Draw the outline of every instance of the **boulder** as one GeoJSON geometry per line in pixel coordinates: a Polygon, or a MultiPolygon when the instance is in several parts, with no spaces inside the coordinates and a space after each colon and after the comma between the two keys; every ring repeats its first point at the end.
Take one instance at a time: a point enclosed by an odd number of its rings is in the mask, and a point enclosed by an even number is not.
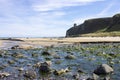
{"type": "Polygon", "coordinates": [[[96,70],[95,68],[94,72],[95,74],[100,75],[104,75],[112,73],[114,71],[113,68],[112,69],[109,65],[105,64],[100,65],[96,70]]]}
{"type": "Polygon", "coordinates": [[[51,62],[43,62],[45,63],[41,63],[39,68],[39,72],[44,73],[50,73],[51,71],[51,67],[50,69],[51,62]]]}

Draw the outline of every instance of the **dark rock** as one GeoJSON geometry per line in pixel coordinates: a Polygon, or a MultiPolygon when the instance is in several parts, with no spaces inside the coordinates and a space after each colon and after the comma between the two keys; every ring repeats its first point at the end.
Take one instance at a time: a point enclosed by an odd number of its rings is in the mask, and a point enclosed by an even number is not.
{"type": "Polygon", "coordinates": [[[41,53],[43,54],[41,55],[50,55],[52,54],[46,51],[45,51],[41,53]]]}
{"type": "Polygon", "coordinates": [[[94,80],[96,79],[88,78],[85,80],[94,80]]]}
{"type": "Polygon", "coordinates": [[[78,79],[79,79],[79,74],[74,74],[73,77],[75,80],[78,79]]]}
{"type": "Polygon", "coordinates": [[[103,64],[101,65],[96,69],[94,71],[95,74],[100,75],[104,75],[112,73],[114,71],[110,66],[106,64],[103,64]]]}
{"type": "Polygon", "coordinates": [[[80,73],[84,73],[84,71],[80,69],[78,69],[79,74],[80,73]]]}
{"type": "Polygon", "coordinates": [[[42,62],[39,68],[39,72],[44,73],[50,73],[51,72],[51,68],[50,67],[51,63],[49,62],[44,62],[43,64],[42,62]]]}
{"type": "Polygon", "coordinates": [[[14,45],[16,46],[11,47],[11,49],[20,49],[20,46],[18,45],[14,45]]]}

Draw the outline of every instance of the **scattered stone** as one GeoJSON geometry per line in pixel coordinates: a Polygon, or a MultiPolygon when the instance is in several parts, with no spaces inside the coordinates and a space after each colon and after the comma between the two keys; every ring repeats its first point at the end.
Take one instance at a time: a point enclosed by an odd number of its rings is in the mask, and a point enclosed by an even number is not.
{"type": "Polygon", "coordinates": [[[60,59],[60,56],[58,55],[54,55],[55,60],[56,59],[60,59]]]}
{"type": "Polygon", "coordinates": [[[88,80],[93,80],[95,79],[89,78],[85,79],[88,80]]]}
{"type": "Polygon", "coordinates": [[[22,68],[18,68],[18,71],[24,71],[24,69],[22,68]]]}
{"type": "Polygon", "coordinates": [[[49,66],[51,66],[52,62],[50,61],[45,61],[44,63],[48,65],[49,66]]]}
{"type": "Polygon", "coordinates": [[[36,72],[32,70],[29,70],[25,72],[24,77],[31,79],[35,79],[37,76],[36,72]]]}
{"type": "Polygon", "coordinates": [[[99,76],[93,73],[93,79],[95,80],[99,80],[99,76]]]}
{"type": "Polygon", "coordinates": [[[106,64],[103,64],[101,65],[96,69],[94,71],[95,74],[99,75],[103,75],[111,73],[114,71],[110,66],[106,64]]]}
{"type": "Polygon", "coordinates": [[[41,55],[50,55],[52,54],[46,51],[45,51],[41,53],[43,54],[41,55]]]}
{"type": "Polygon", "coordinates": [[[68,55],[64,58],[67,59],[74,59],[77,58],[73,55],[68,55]]]}
{"type": "Polygon", "coordinates": [[[2,78],[10,76],[10,74],[6,72],[2,72],[4,73],[0,73],[0,78],[2,78]]]}
{"type": "Polygon", "coordinates": [[[10,64],[14,64],[16,62],[12,60],[9,60],[8,63],[10,64]]]}
{"type": "Polygon", "coordinates": [[[55,64],[61,64],[62,61],[61,60],[57,60],[56,59],[55,64]]]}
{"type": "Polygon", "coordinates": [[[59,75],[63,74],[70,71],[69,70],[67,67],[66,69],[56,70],[52,73],[55,75],[59,75]]]}
{"type": "Polygon", "coordinates": [[[84,71],[80,69],[78,69],[79,74],[80,73],[84,73],[84,71]]]}
{"type": "Polygon", "coordinates": [[[47,61],[43,63],[42,62],[39,68],[39,72],[44,73],[50,73],[51,71],[50,66],[51,64],[52,63],[47,61]]]}
{"type": "Polygon", "coordinates": [[[16,52],[11,55],[12,56],[16,58],[21,58],[26,57],[21,53],[16,53],[16,52]]]}
{"type": "Polygon", "coordinates": [[[11,47],[11,49],[20,49],[20,46],[18,45],[14,45],[16,46],[11,47]]]}
{"type": "Polygon", "coordinates": [[[32,57],[37,57],[40,56],[36,53],[32,53],[32,57]]]}
{"type": "Polygon", "coordinates": [[[111,80],[110,77],[106,77],[102,80],[111,80]]]}
{"type": "Polygon", "coordinates": [[[28,63],[30,64],[27,64],[27,66],[31,66],[33,64],[28,63]]]}
{"type": "Polygon", "coordinates": [[[74,74],[73,77],[75,80],[78,80],[79,78],[79,74],[74,74]]]}
{"type": "Polygon", "coordinates": [[[47,57],[45,57],[46,62],[47,61],[49,61],[53,58],[47,57]]]}
{"type": "Polygon", "coordinates": [[[8,64],[2,64],[4,65],[0,65],[0,70],[4,69],[10,65],[8,64]]]}
{"type": "Polygon", "coordinates": [[[42,63],[38,62],[37,63],[32,66],[38,68],[39,68],[41,64],[42,63]]]}

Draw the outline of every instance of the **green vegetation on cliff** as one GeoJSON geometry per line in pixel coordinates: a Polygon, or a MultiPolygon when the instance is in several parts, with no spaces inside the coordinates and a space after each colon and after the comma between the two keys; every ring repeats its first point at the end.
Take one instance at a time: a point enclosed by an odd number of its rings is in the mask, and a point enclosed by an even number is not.
{"type": "Polygon", "coordinates": [[[81,36],[103,36],[101,37],[106,36],[120,36],[120,14],[117,14],[112,17],[105,18],[101,18],[93,19],[85,20],[83,24],[78,25],[74,24],[74,27],[71,28],[67,30],[66,35],[66,37],[81,36]]]}

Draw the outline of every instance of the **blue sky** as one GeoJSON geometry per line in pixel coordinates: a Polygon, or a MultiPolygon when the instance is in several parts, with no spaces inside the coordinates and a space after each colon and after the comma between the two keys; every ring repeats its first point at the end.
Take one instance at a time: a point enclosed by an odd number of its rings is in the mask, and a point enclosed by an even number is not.
{"type": "Polygon", "coordinates": [[[120,0],[0,0],[0,37],[44,37],[61,36],[65,36],[66,30],[73,26],[74,23],[80,24],[84,22],[84,20],[92,18],[105,17],[110,17],[114,15],[115,14],[120,12],[120,0]]]}

